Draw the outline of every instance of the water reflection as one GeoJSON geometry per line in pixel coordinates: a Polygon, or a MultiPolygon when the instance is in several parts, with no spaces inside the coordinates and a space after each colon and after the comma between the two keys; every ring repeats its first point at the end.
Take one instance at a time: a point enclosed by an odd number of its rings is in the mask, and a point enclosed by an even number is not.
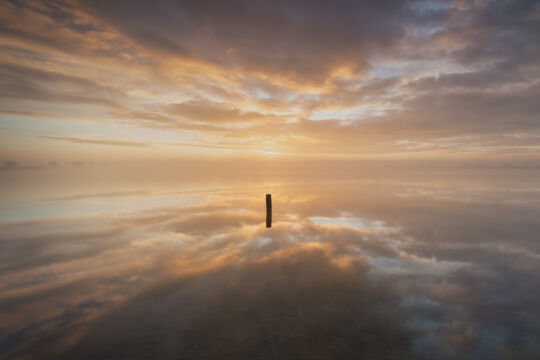
{"type": "MultiPolygon", "coordinates": [[[[534,359],[540,354],[540,284],[536,278],[540,268],[540,195],[535,171],[509,177],[504,172],[469,176],[413,176],[396,181],[386,176],[315,181],[301,178],[258,183],[251,180],[214,183],[197,181],[173,184],[138,183],[88,191],[76,184],[56,189],[53,185],[35,191],[33,198],[9,195],[9,186],[3,188],[9,203],[2,207],[0,254],[0,353],[3,358],[233,358],[437,358],[534,359]],[[265,194],[273,193],[273,228],[265,229],[265,194]]],[[[18,182],[10,185],[15,194],[18,182]]]]}

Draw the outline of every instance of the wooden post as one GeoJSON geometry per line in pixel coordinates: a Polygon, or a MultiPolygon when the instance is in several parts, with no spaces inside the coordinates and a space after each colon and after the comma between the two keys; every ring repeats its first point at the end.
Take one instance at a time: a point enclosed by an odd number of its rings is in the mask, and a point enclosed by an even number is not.
{"type": "Polygon", "coordinates": [[[266,194],[266,227],[269,228],[271,227],[272,219],[272,211],[271,194],[266,194]]]}

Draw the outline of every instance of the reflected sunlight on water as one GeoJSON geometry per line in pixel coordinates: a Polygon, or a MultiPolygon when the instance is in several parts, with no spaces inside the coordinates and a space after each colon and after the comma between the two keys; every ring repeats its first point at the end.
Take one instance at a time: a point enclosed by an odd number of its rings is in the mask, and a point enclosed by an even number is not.
{"type": "Polygon", "coordinates": [[[51,358],[355,358],[439,358],[532,359],[540,350],[539,272],[540,268],[540,195],[537,171],[478,170],[472,174],[416,174],[399,178],[386,174],[345,178],[273,177],[267,181],[236,178],[207,181],[199,178],[162,181],[130,179],[101,181],[86,177],[59,181],[41,173],[39,180],[27,180],[28,174],[3,174],[0,234],[0,356],[5,359],[42,357],[51,358]],[[273,228],[265,229],[265,193],[273,193],[273,228]]]}

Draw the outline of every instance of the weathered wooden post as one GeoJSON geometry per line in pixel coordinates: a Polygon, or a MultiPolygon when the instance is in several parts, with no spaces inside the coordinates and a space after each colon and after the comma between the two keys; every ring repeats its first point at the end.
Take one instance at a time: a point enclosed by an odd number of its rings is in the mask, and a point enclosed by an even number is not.
{"type": "Polygon", "coordinates": [[[269,228],[271,227],[272,217],[272,211],[271,194],[266,194],[266,227],[269,228]]]}

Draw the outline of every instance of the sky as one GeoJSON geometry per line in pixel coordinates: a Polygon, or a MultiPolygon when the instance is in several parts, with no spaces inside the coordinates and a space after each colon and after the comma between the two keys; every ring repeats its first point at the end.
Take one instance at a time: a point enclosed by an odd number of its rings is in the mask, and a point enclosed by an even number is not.
{"type": "Polygon", "coordinates": [[[80,1],[76,0],[28,1],[4,1],[0,2],[0,160],[22,162],[91,161],[258,156],[324,159],[501,159],[540,161],[540,1],[520,0],[348,1],[170,0],[80,1]]]}

